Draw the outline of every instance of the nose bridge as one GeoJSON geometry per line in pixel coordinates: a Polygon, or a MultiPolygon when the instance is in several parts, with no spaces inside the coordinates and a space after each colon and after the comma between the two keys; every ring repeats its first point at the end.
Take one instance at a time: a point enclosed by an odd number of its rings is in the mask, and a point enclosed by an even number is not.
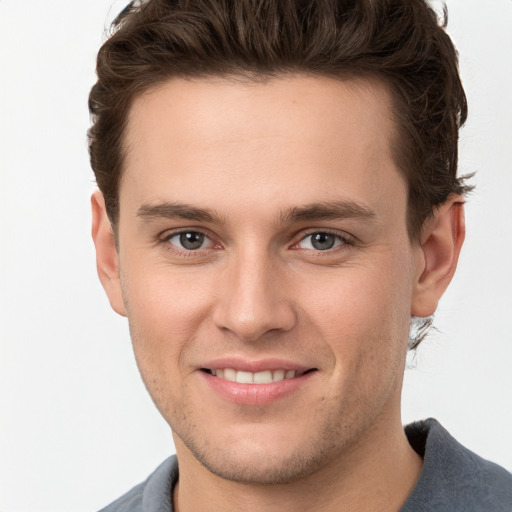
{"type": "Polygon", "coordinates": [[[295,322],[295,315],[292,302],[283,283],[285,278],[283,269],[268,249],[252,245],[243,248],[231,256],[225,282],[221,283],[222,291],[214,315],[214,320],[218,328],[231,331],[239,338],[246,341],[254,341],[270,331],[286,331],[291,329],[295,322]]]}

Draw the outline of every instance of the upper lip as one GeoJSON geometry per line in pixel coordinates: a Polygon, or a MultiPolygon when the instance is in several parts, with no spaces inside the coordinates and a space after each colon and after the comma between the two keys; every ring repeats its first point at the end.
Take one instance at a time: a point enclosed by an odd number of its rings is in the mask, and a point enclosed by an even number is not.
{"type": "Polygon", "coordinates": [[[309,366],[288,360],[283,359],[271,358],[252,360],[245,359],[237,357],[225,357],[221,358],[217,358],[206,362],[199,367],[202,369],[224,369],[228,368],[240,371],[255,373],[267,370],[286,370],[284,371],[294,370],[297,372],[304,372],[316,368],[313,366],[309,366]]]}

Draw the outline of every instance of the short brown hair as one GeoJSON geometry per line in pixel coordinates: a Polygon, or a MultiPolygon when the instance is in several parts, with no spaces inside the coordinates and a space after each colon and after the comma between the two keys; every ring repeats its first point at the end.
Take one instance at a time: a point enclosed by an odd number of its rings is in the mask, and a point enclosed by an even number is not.
{"type": "Polygon", "coordinates": [[[113,34],[100,49],[97,62],[98,80],[90,92],[89,105],[93,123],[89,133],[90,156],[97,183],[105,198],[107,211],[114,227],[118,219],[118,190],[123,168],[123,137],[131,104],[135,98],[150,87],[174,77],[244,76],[255,81],[288,73],[344,78],[359,77],[383,80],[389,87],[393,96],[397,133],[393,149],[396,162],[408,183],[408,228],[411,239],[417,239],[426,218],[452,194],[463,194],[470,189],[457,174],[458,130],[467,117],[466,97],[459,77],[457,52],[445,30],[447,15],[445,10],[443,24],[424,0],[148,0],[137,3],[133,1],[113,23],[113,34]]]}

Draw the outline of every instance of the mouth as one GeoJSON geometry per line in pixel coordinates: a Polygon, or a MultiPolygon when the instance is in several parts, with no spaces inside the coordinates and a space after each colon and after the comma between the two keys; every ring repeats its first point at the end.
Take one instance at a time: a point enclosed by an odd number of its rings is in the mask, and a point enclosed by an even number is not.
{"type": "Polygon", "coordinates": [[[237,405],[248,406],[264,406],[293,395],[309,388],[310,382],[315,381],[313,375],[319,371],[317,367],[309,367],[289,361],[274,359],[251,361],[233,358],[227,358],[209,362],[198,369],[200,374],[204,376],[204,381],[216,395],[222,399],[237,405]]]}
{"type": "Polygon", "coordinates": [[[298,378],[309,373],[317,371],[317,368],[311,368],[303,371],[279,369],[271,370],[266,370],[255,372],[244,371],[231,368],[217,368],[213,369],[203,368],[200,370],[217,378],[231,382],[235,382],[241,384],[254,384],[258,385],[265,384],[271,384],[277,382],[298,378]]]}

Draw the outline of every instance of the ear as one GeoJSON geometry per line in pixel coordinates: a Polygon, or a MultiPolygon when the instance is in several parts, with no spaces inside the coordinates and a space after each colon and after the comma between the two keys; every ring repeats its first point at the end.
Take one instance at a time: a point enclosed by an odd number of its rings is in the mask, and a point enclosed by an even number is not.
{"type": "Polygon", "coordinates": [[[448,200],[435,210],[433,217],[428,219],[423,227],[420,244],[417,254],[416,263],[416,272],[411,309],[411,315],[419,317],[427,317],[434,314],[440,299],[450,282],[454,274],[465,235],[464,209],[462,196],[450,196],[448,200]]]}
{"type": "Polygon", "coordinates": [[[104,198],[101,192],[97,189],[91,197],[92,215],[92,236],[96,250],[96,259],[98,276],[107,295],[112,308],[120,315],[126,316],[120,280],[118,253],[111,225],[106,210],[104,198]]]}

